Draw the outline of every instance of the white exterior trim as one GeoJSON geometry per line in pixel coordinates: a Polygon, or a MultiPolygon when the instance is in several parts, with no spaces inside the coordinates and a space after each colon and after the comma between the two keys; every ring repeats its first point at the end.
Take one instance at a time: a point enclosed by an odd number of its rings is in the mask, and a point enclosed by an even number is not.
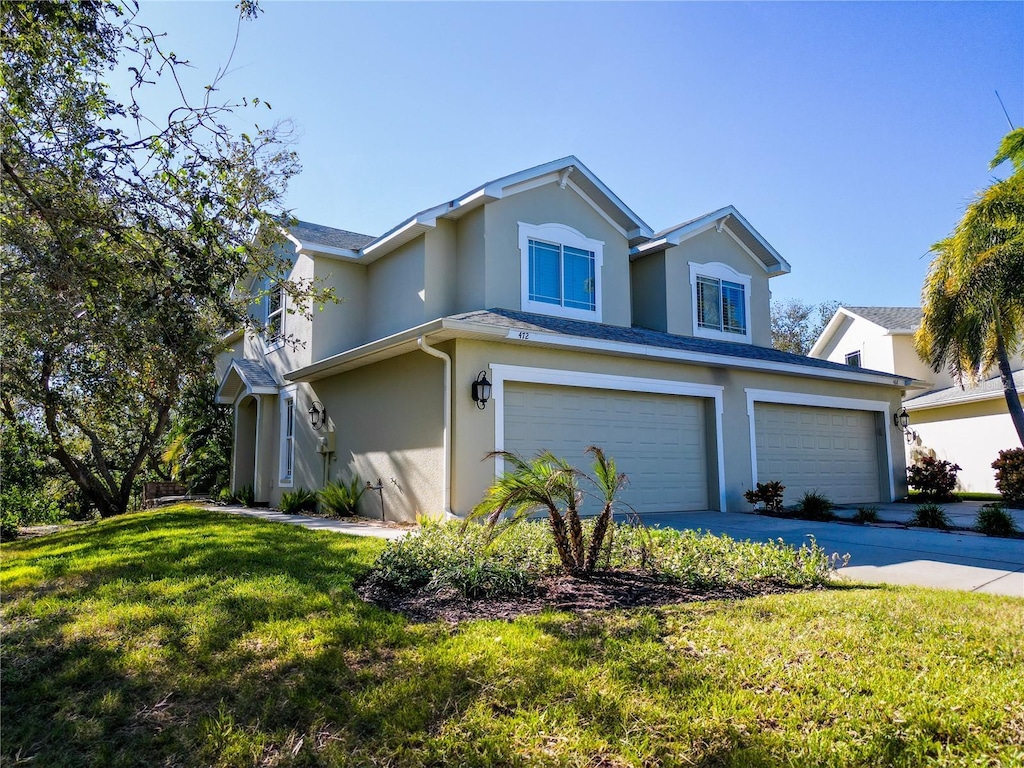
{"type": "Polygon", "coordinates": [[[752,279],[749,275],[744,274],[721,262],[711,262],[703,264],[688,261],[691,292],[693,337],[752,344],[752,333],[751,329],[752,319],[750,305],[751,301],[752,279]],[[697,277],[705,277],[737,283],[744,286],[745,334],[734,333],[699,327],[698,320],[697,277]]]}
{"type": "MultiPolygon", "coordinates": [[[[715,403],[715,415],[716,451],[718,468],[719,510],[726,510],[724,456],[723,407],[724,387],[719,385],[709,385],[661,379],[655,379],[594,373],[562,369],[552,369],[501,364],[490,364],[494,418],[495,451],[504,450],[504,384],[509,381],[575,387],[685,396],[713,399],[715,403]]],[[[504,463],[501,457],[495,457],[495,476],[500,476],[504,470],[504,463]]]]}
{"type": "Polygon", "coordinates": [[[892,449],[890,431],[887,426],[892,423],[890,403],[886,401],[880,401],[800,393],[796,392],[745,388],[750,439],[751,474],[754,486],[758,482],[757,469],[756,432],[754,413],[754,402],[759,402],[879,412],[883,414],[883,428],[885,439],[885,461],[887,462],[890,500],[895,498],[895,479],[892,462],[892,449]]]}
{"type": "Polygon", "coordinates": [[[608,213],[594,201],[570,178],[567,178],[567,186],[573,190],[586,202],[611,226],[625,239],[629,240],[629,234],[607,214],[608,213]]]}
{"type": "Polygon", "coordinates": [[[298,415],[299,411],[297,394],[299,387],[298,383],[281,387],[279,398],[279,462],[278,485],[283,488],[293,488],[295,473],[295,458],[298,454],[296,447],[299,420],[298,415]],[[287,404],[290,400],[293,404],[293,431],[291,447],[292,459],[292,470],[290,475],[286,476],[286,456],[287,452],[286,439],[286,433],[287,404]]]}
{"type": "MultiPolygon", "coordinates": [[[[572,227],[557,223],[547,223],[538,225],[518,221],[518,240],[521,258],[521,310],[541,314],[595,322],[602,322],[602,293],[603,241],[591,239],[572,227]],[[594,253],[595,281],[595,310],[591,311],[529,300],[530,277],[529,244],[530,239],[587,250],[594,253]]],[[[564,290],[564,286],[560,284],[560,291],[564,290]]]]}

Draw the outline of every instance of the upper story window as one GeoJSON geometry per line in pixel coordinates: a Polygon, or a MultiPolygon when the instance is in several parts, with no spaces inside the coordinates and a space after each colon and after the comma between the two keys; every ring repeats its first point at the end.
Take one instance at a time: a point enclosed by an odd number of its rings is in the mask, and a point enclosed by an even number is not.
{"type": "Polygon", "coordinates": [[[848,366],[860,368],[861,366],[861,355],[860,351],[856,351],[845,355],[845,361],[848,366]]]}
{"type": "Polygon", "coordinates": [[[285,308],[286,296],[283,285],[276,283],[270,287],[266,297],[267,307],[265,330],[265,337],[268,344],[283,340],[285,333],[285,308]]]}
{"type": "Polygon", "coordinates": [[[751,278],[722,263],[699,264],[690,262],[690,280],[692,288],[693,326],[695,336],[724,340],[751,343],[751,333],[749,323],[751,278]]]}
{"type": "Polygon", "coordinates": [[[601,269],[603,261],[603,242],[588,238],[571,227],[559,224],[533,225],[519,222],[519,239],[522,267],[522,310],[579,319],[601,321],[601,269]]]}

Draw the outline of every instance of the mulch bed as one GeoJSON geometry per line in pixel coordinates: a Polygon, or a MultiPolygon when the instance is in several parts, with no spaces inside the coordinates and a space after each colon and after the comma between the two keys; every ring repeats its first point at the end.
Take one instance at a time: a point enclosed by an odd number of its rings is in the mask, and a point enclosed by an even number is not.
{"type": "Polygon", "coordinates": [[[395,593],[370,578],[358,586],[358,592],[363,599],[384,609],[399,613],[416,622],[445,621],[452,624],[477,619],[508,620],[549,610],[577,613],[592,611],[729,599],[733,600],[772,594],[779,594],[802,590],[779,582],[765,581],[752,584],[694,587],[664,582],[647,573],[631,571],[608,571],[595,574],[589,578],[551,576],[540,581],[534,594],[520,597],[468,599],[456,590],[429,591],[421,589],[395,593]]]}

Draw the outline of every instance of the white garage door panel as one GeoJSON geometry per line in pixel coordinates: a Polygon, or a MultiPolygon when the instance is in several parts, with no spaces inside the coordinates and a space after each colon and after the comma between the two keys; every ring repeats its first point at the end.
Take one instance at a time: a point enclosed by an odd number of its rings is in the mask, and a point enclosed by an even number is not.
{"type": "Polygon", "coordinates": [[[708,508],[706,443],[703,400],[697,398],[534,384],[508,383],[504,391],[504,448],[529,458],[545,448],[589,473],[590,460],[584,453],[588,445],[597,445],[616,460],[619,471],[628,474],[630,481],[623,494],[623,500],[641,512],[703,510],[708,508]]]}
{"type": "Polygon", "coordinates": [[[755,427],[758,481],[780,480],[786,487],[785,504],[794,503],[807,491],[816,490],[825,494],[835,503],[880,502],[878,441],[876,435],[876,416],[874,412],[764,403],[755,403],[755,427]]]}

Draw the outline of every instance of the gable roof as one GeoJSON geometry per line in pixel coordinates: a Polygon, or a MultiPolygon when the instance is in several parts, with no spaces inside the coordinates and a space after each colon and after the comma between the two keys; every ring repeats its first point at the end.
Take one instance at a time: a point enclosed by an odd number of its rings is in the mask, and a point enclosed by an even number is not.
{"type": "Polygon", "coordinates": [[[315,250],[317,246],[327,246],[338,249],[353,251],[360,249],[376,238],[371,236],[304,221],[296,220],[294,224],[288,227],[288,232],[305,247],[315,250]]]}
{"type": "Polygon", "coordinates": [[[226,404],[234,403],[242,393],[249,394],[278,394],[278,385],[272,373],[257,360],[234,358],[231,362],[217,390],[215,398],[217,403],[226,404]]]}
{"type": "Polygon", "coordinates": [[[820,355],[848,318],[859,318],[875,324],[888,335],[902,335],[913,334],[920,323],[922,312],[920,307],[852,307],[840,306],[819,335],[808,354],[812,356],[820,355]]]}
{"type": "MultiPolygon", "coordinates": [[[[956,405],[971,402],[1005,397],[1000,375],[996,375],[972,387],[953,386],[925,393],[904,401],[904,406],[910,411],[956,405]]],[[[1024,390],[1024,369],[1012,372],[1014,383],[1018,391],[1024,390]]]]}
{"type": "Polygon", "coordinates": [[[650,239],[633,247],[630,252],[632,260],[647,254],[665,250],[714,227],[720,232],[728,233],[770,276],[789,273],[791,269],[789,264],[747,221],[734,206],[730,205],[666,229],[652,235],[650,239]]]}

